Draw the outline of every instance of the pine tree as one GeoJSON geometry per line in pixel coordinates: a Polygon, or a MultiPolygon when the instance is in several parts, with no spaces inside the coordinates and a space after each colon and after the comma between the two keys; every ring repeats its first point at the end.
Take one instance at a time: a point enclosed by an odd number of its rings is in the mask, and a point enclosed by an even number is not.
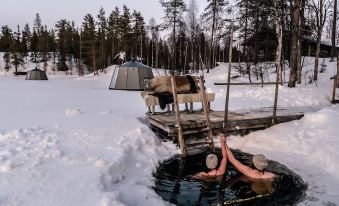
{"type": "Polygon", "coordinates": [[[49,44],[50,52],[52,52],[53,64],[52,71],[53,69],[54,75],[56,71],[56,54],[57,48],[56,41],[56,37],[54,29],[53,28],[50,32],[49,44]]]}
{"type": "Polygon", "coordinates": [[[70,34],[71,29],[70,22],[65,19],[61,19],[63,20],[58,21],[56,25],[55,25],[57,33],[57,46],[59,54],[57,65],[58,70],[63,71],[67,71],[70,69],[69,68],[66,63],[67,59],[67,57],[70,53],[71,52],[70,49],[72,44],[71,39],[71,32],[70,34]]]}
{"type": "Polygon", "coordinates": [[[88,65],[91,69],[94,74],[98,74],[97,71],[97,45],[96,47],[97,34],[95,26],[95,22],[93,17],[91,14],[87,14],[84,18],[84,21],[82,25],[83,29],[82,36],[83,47],[82,45],[84,63],[88,65]]]}
{"type": "Polygon", "coordinates": [[[31,36],[32,36],[30,28],[28,24],[25,24],[24,29],[22,31],[22,51],[24,56],[27,57],[28,55],[29,50],[30,46],[31,36]]]}
{"type": "Polygon", "coordinates": [[[48,43],[49,33],[47,29],[47,26],[41,26],[40,30],[40,34],[38,37],[38,43],[37,48],[38,50],[39,62],[43,62],[44,70],[48,69],[47,68],[48,55],[49,51],[49,47],[48,43]]]}
{"type": "Polygon", "coordinates": [[[133,56],[133,52],[132,50],[134,45],[133,42],[133,37],[131,25],[131,17],[129,8],[125,5],[123,7],[123,12],[121,16],[120,15],[119,28],[119,36],[121,37],[121,41],[120,43],[122,50],[126,52],[127,57],[129,57],[133,56]]]}
{"type": "Polygon", "coordinates": [[[42,21],[39,14],[37,13],[36,13],[33,25],[33,29],[39,36],[41,31],[42,25],[42,21]]]}
{"type": "Polygon", "coordinates": [[[19,72],[18,71],[18,67],[20,66],[23,66],[24,62],[24,56],[22,53],[21,36],[20,28],[18,25],[17,30],[17,32],[14,32],[14,36],[11,42],[10,53],[10,62],[15,68],[15,73],[19,72]]]}
{"type": "Polygon", "coordinates": [[[176,29],[179,24],[182,23],[182,17],[181,19],[182,14],[186,11],[186,5],[184,1],[182,0],[160,0],[160,2],[165,12],[165,17],[162,19],[164,19],[163,26],[164,29],[172,29],[172,55],[173,53],[172,62],[172,72],[177,69],[177,51],[176,44],[177,46],[176,35],[176,29]]]}
{"type": "Polygon", "coordinates": [[[83,71],[82,72],[82,67],[80,59],[81,59],[80,52],[80,45],[81,39],[79,31],[75,28],[75,24],[73,21],[71,24],[70,32],[71,38],[70,36],[71,41],[71,45],[69,53],[72,58],[76,64],[78,68],[78,74],[81,75],[82,75],[83,71]]]}
{"type": "Polygon", "coordinates": [[[133,38],[135,46],[134,47],[132,50],[134,50],[133,54],[135,54],[135,56],[139,56],[142,60],[143,58],[143,49],[146,35],[145,28],[145,24],[144,19],[141,14],[141,13],[134,10],[133,15],[132,13],[133,24],[133,28],[134,38],[133,38]]]}
{"type": "Polygon", "coordinates": [[[2,47],[4,53],[3,58],[5,65],[5,70],[9,70],[10,68],[10,61],[11,63],[10,57],[10,53],[11,45],[12,45],[14,40],[12,30],[6,25],[1,28],[1,35],[0,40],[2,47]]]}
{"type": "Polygon", "coordinates": [[[34,29],[33,32],[32,36],[30,40],[30,51],[32,52],[31,55],[31,61],[35,63],[38,63],[39,62],[38,57],[38,42],[39,38],[37,33],[34,29]]]}
{"type": "Polygon", "coordinates": [[[118,40],[119,36],[118,37],[119,31],[120,12],[118,7],[116,7],[111,13],[108,20],[108,41],[110,42],[109,47],[110,61],[112,64],[115,56],[118,52],[119,48],[119,44],[118,40]]]}
{"type": "Polygon", "coordinates": [[[97,16],[98,35],[98,39],[100,47],[100,53],[99,64],[99,68],[103,71],[104,68],[108,66],[107,64],[106,57],[106,46],[105,48],[106,42],[107,25],[107,21],[105,16],[105,12],[103,8],[101,7],[97,16]]]}

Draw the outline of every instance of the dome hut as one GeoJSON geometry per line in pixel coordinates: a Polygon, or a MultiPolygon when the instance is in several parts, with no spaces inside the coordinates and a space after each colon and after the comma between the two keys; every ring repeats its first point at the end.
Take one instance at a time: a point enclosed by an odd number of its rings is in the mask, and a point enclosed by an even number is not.
{"type": "Polygon", "coordinates": [[[151,68],[139,62],[138,62],[134,59],[131,60],[131,61],[121,65],[115,68],[113,74],[111,82],[109,88],[111,90],[130,90],[139,91],[144,90],[145,86],[145,84],[144,80],[147,79],[152,79],[154,76],[151,68]]]}
{"type": "Polygon", "coordinates": [[[27,72],[26,76],[26,80],[48,80],[47,76],[45,71],[44,71],[36,68],[32,70],[27,72]]]}

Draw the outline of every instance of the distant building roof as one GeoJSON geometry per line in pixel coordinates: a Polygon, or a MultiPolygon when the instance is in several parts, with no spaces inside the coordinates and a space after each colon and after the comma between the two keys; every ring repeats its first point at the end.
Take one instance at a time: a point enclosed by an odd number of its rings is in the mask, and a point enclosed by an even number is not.
{"type": "MultiPolygon", "coordinates": [[[[317,42],[316,38],[312,36],[304,36],[304,40],[310,43],[312,43],[316,44],[317,42]]],[[[332,47],[332,44],[330,40],[326,39],[327,40],[322,40],[321,42],[321,46],[328,47],[332,47]]],[[[339,49],[339,45],[336,45],[336,48],[339,49]]]]}

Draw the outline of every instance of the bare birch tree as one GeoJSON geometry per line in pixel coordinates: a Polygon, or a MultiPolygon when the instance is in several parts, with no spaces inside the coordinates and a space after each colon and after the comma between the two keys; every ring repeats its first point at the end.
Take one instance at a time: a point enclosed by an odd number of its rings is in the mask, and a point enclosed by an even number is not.
{"type": "Polygon", "coordinates": [[[312,0],[311,3],[311,8],[313,11],[315,15],[315,19],[316,39],[316,49],[315,60],[314,71],[313,80],[316,81],[318,80],[319,65],[320,49],[322,36],[323,28],[325,24],[327,17],[328,12],[331,5],[331,1],[329,0],[317,0],[319,1],[312,0]]]}
{"type": "Polygon", "coordinates": [[[280,80],[279,74],[281,73],[282,67],[281,63],[282,51],[282,34],[281,15],[281,0],[276,0],[274,1],[275,13],[276,35],[277,35],[278,45],[276,49],[275,66],[276,64],[276,80],[275,97],[274,101],[273,118],[273,124],[276,124],[276,114],[278,98],[279,78],[280,80]]]}
{"type": "Polygon", "coordinates": [[[188,31],[190,36],[191,52],[191,57],[192,68],[195,69],[196,65],[196,44],[195,44],[197,37],[197,33],[198,33],[197,29],[198,25],[198,7],[196,1],[197,0],[190,0],[187,13],[187,19],[188,31]]]}
{"type": "Polygon", "coordinates": [[[224,0],[208,0],[208,4],[203,13],[202,18],[206,20],[211,27],[212,28],[209,28],[211,32],[211,36],[209,52],[209,65],[207,68],[207,73],[209,73],[210,68],[213,68],[214,64],[214,59],[215,51],[214,47],[215,39],[215,35],[218,22],[219,21],[221,20],[221,15],[224,11],[225,6],[229,5],[227,4],[229,3],[224,0]]]}

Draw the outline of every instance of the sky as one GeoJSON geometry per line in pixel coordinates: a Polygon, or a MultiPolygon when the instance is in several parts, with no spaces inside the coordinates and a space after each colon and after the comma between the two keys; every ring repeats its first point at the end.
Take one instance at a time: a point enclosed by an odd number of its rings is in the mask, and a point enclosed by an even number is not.
{"type": "MultiPolygon", "coordinates": [[[[164,14],[159,1],[160,0],[1,0],[0,13],[0,26],[7,25],[14,29],[18,24],[22,27],[27,23],[32,25],[36,13],[39,13],[43,24],[45,24],[49,27],[53,27],[58,20],[65,18],[70,21],[74,20],[76,25],[80,27],[83,17],[88,13],[96,16],[101,6],[105,9],[107,17],[116,6],[122,8],[124,3],[131,9],[131,13],[134,9],[140,11],[145,18],[145,22],[148,23],[150,18],[154,17],[159,24],[164,14]]],[[[200,11],[201,12],[206,5],[207,0],[196,0],[200,11]]],[[[186,0],[187,4],[188,0],[186,0]]]]}

